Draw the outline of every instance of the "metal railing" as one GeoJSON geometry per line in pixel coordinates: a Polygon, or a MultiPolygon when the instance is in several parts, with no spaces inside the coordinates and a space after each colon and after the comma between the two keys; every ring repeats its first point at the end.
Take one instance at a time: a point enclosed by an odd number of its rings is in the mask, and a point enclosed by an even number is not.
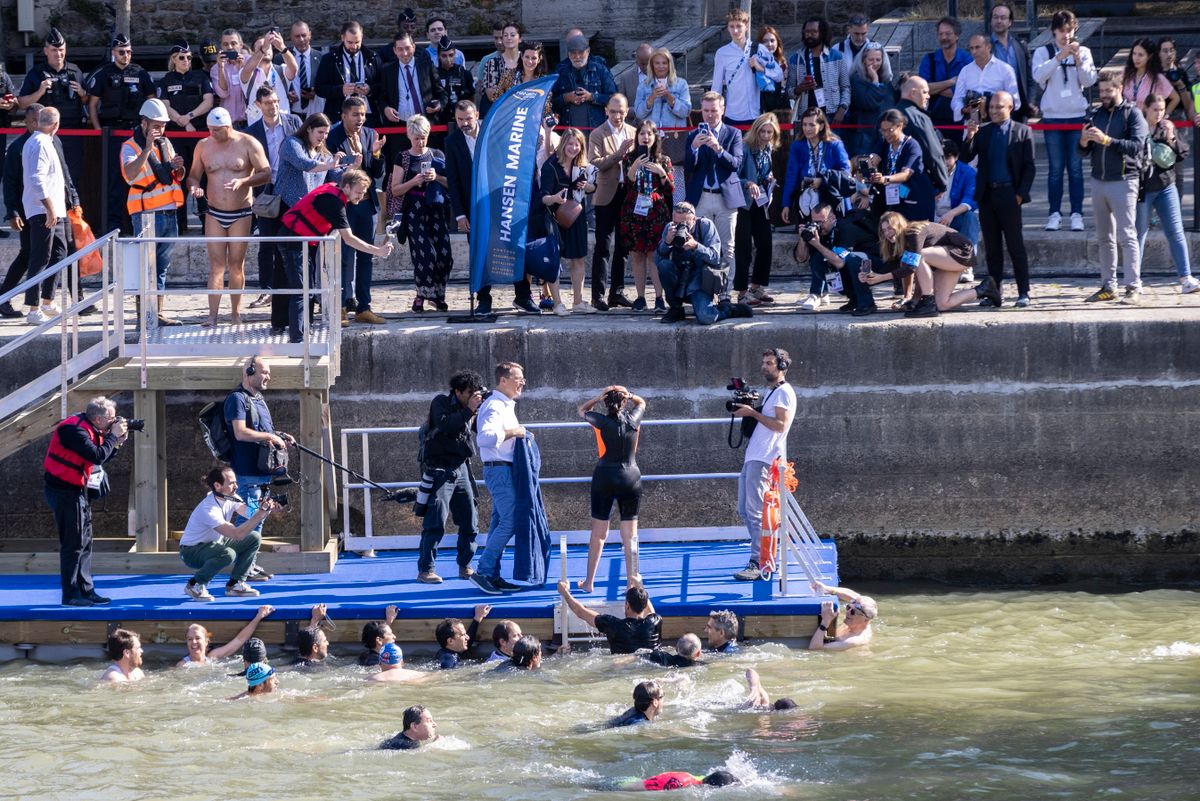
{"type": "Polygon", "coordinates": [[[27,346],[55,328],[59,329],[60,353],[59,364],[0,399],[0,420],[7,420],[58,390],[61,402],[61,417],[67,417],[68,392],[71,386],[91,370],[107,360],[124,341],[125,327],[119,276],[114,267],[117,232],[113,231],[24,281],[0,297],[0,302],[10,302],[21,297],[29,289],[37,290],[44,281],[53,278],[60,282],[57,291],[60,314],[35,326],[0,347],[0,359],[27,346]],[[82,259],[96,253],[101,254],[100,288],[85,294],[80,285],[79,264],[82,259]],[[99,341],[80,350],[80,313],[94,306],[99,317],[99,341]],[[71,286],[77,287],[81,297],[75,301],[71,286]]]}

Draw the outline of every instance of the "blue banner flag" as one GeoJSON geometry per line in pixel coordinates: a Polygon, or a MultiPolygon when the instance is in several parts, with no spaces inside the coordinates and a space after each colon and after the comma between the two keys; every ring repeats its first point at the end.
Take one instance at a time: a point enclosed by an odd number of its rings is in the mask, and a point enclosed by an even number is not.
{"type": "Polygon", "coordinates": [[[524,277],[525,249],[531,189],[536,168],[536,151],[547,101],[557,77],[549,76],[511,88],[492,106],[482,124],[474,152],[471,209],[470,261],[471,291],[476,293],[484,285],[512,283],[524,277]]]}

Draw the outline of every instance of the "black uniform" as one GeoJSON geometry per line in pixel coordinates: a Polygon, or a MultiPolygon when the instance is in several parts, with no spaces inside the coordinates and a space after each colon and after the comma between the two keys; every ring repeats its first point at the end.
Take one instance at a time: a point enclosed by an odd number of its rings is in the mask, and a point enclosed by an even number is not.
{"type": "MultiPolygon", "coordinates": [[[[23,96],[35,95],[44,79],[51,79],[52,85],[37,102],[44,106],[56,108],[60,114],[60,129],[75,130],[89,127],[86,121],[83,99],[70,85],[72,81],[85,88],[85,79],[79,67],[71,62],[65,61],[62,70],[54,70],[45,61],[37,65],[26,75],[18,95],[23,96]]],[[[64,136],[64,149],[70,171],[77,176],[83,173],[83,138],[76,136],[64,136]]]]}
{"type": "MultiPolygon", "coordinates": [[[[126,130],[136,127],[140,122],[140,110],[144,101],[155,96],[155,87],[149,73],[138,65],[132,62],[122,69],[110,62],[97,69],[89,76],[85,87],[89,94],[99,98],[97,114],[101,126],[126,130]]],[[[108,184],[106,188],[107,230],[119,225],[123,233],[132,234],[132,227],[127,212],[128,186],[121,172],[119,157],[123,136],[111,136],[104,157],[108,164],[108,184]]]]}
{"type": "Polygon", "coordinates": [[[449,125],[454,125],[454,106],[461,100],[472,100],[475,92],[474,80],[472,75],[464,66],[455,64],[448,71],[438,66],[435,71],[435,75],[442,88],[445,99],[437,121],[449,125]]]}
{"type": "Polygon", "coordinates": [[[612,506],[616,500],[622,520],[637,520],[641,492],[640,473],[635,458],[639,434],[639,426],[645,406],[637,406],[613,416],[588,411],[584,417],[596,430],[600,456],[593,472],[591,488],[591,511],[593,519],[608,521],[612,506]]]}
{"type": "Polygon", "coordinates": [[[473,558],[478,530],[474,479],[470,471],[469,460],[475,453],[474,412],[460,404],[453,393],[435,396],[430,406],[422,481],[416,505],[425,507],[418,559],[418,572],[433,572],[437,557],[437,549],[444,535],[447,520],[451,518],[458,527],[457,562],[460,568],[468,568],[473,558]]]}
{"type": "MultiPolygon", "coordinates": [[[[169,71],[156,83],[156,96],[168,104],[176,114],[186,114],[191,112],[203,102],[205,94],[213,94],[214,92],[209,74],[202,70],[190,70],[186,72],[169,71]]],[[[195,149],[199,140],[192,138],[173,138],[172,143],[177,154],[183,157],[186,170],[190,172],[195,149]]],[[[178,224],[180,233],[188,231],[187,216],[187,205],[186,201],[177,211],[178,224]]],[[[207,130],[206,114],[201,114],[192,119],[192,126],[198,131],[207,130]]],[[[167,131],[180,131],[184,129],[170,121],[167,125],[167,131]]]]}

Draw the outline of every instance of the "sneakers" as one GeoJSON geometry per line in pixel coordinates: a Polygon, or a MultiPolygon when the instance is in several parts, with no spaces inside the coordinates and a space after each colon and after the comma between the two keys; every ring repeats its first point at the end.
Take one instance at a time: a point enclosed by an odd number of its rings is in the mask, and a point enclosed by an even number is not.
{"type": "Polygon", "coordinates": [[[974,283],[976,279],[974,273],[973,268],[966,268],[960,275],[958,283],[974,283]]]}
{"type": "Polygon", "coordinates": [[[25,316],[23,313],[14,309],[10,302],[5,302],[0,305],[0,317],[11,319],[17,319],[25,316]]]}
{"type": "Polygon", "coordinates": [[[475,570],[469,566],[460,566],[458,569],[458,577],[461,579],[470,579],[471,576],[475,574],[475,570]]]}
{"type": "Polygon", "coordinates": [[[756,581],[762,576],[757,562],[751,559],[746,568],[733,574],[734,579],[740,581],[756,581]]]}
{"type": "Polygon", "coordinates": [[[225,592],[225,596],[251,597],[255,597],[260,595],[259,591],[251,587],[243,581],[226,585],[225,592]]]}
{"type": "Polygon", "coordinates": [[[734,303],[729,305],[728,309],[730,318],[749,318],[753,316],[753,308],[747,304],[743,303],[734,303]]]}
{"type": "Polygon", "coordinates": [[[1093,303],[1098,302],[1113,301],[1117,299],[1115,288],[1105,286],[1086,298],[1084,302],[1093,303]]]}
{"type": "Polygon", "coordinates": [[[1072,213],[1071,215],[1070,230],[1080,232],[1085,230],[1084,225],[1083,217],[1081,213],[1072,213]]]}
{"type": "Polygon", "coordinates": [[[200,602],[210,602],[215,599],[209,592],[205,584],[189,584],[185,585],[185,592],[192,600],[200,602]]]}
{"type": "Polygon", "coordinates": [[[661,297],[657,297],[654,304],[654,314],[660,314],[666,312],[666,305],[664,301],[661,297]]]}
{"type": "Polygon", "coordinates": [[[31,325],[40,325],[53,320],[55,316],[40,308],[30,311],[26,316],[27,323],[31,325]]]}
{"type": "Polygon", "coordinates": [[[1052,212],[1049,216],[1044,230],[1049,231],[1058,231],[1061,227],[1062,215],[1057,212],[1052,212]]]}
{"type": "MultiPolygon", "coordinates": [[[[760,304],[771,304],[775,302],[774,297],[768,294],[765,287],[759,286],[748,289],[748,297],[753,299],[760,304]]],[[[748,302],[747,300],[748,305],[755,305],[748,302]]]]}
{"type": "Polygon", "coordinates": [[[386,324],[386,320],[380,316],[369,310],[356,312],[354,319],[355,323],[360,323],[374,325],[381,325],[386,324]]]}
{"type": "Polygon", "coordinates": [[[255,563],[253,563],[249,572],[246,578],[247,581],[257,582],[270,580],[274,575],[261,568],[256,561],[255,563]]]}
{"type": "Polygon", "coordinates": [[[537,305],[535,305],[531,299],[513,300],[513,308],[524,314],[536,315],[540,315],[541,311],[537,305]]]}
{"type": "Polygon", "coordinates": [[[443,583],[443,579],[431,569],[430,571],[424,571],[419,573],[416,580],[421,583],[428,584],[439,584],[443,583]]]}
{"type": "Polygon", "coordinates": [[[570,311],[562,302],[554,304],[553,303],[552,310],[555,315],[562,317],[569,316],[570,311]]]}
{"type": "Polygon", "coordinates": [[[641,312],[646,311],[647,305],[644,297],[638,297],[631,303],[631,309],[636,312],[641,312]]]}
{"type": "Polygon", "coordinates": [[[540,299],[538,305],[540,309],[547,310],[553,310],[554,302],[552,297],[547,296],[540,299]]]}
{"type": "Polygon", "coordinates": [[[1181,279],[1181,285],[1180,290],[1181,294],[1189,294],[1200,290],[1200,280],[1199,280],[1192,276],[1188,276],[1181,279]]]}
{"type": "Polygon", "coordinates": [[[524,589],[524,587],[507,581],[500,577],[491,579],[492,584],[498,589],[503,592],[515,592],[524,589]]]}
{"type": "Polygon", "coordinates": [[[492,304],[490,300],[478,302],[475,309],[475,314],[478,316],[486,316],[492,314],[492,304]]]}
{"type": "Polygon", "coordinates": [[[1138,306],[1141,302],[1141,289],[1136,287],[1126,287],[1122,297],[1119,301],[1120,304],[1125,305],[1138,306]]]}
{"type": "Polygon", "coordinates": [[[493,595],[499,595],[503,593],[493,582],[493,580],[477,572],[469,576],[469,580],[481,591],[486,594],[493,595]]]}
{"type": "Polygon", "coordinates": [[[598,297],[592,299],[591,304],[596,311],[605,312],[610,309],[610,304],[598,297]]]}
{"type": "Polygon", "coordinates": [[[906,318],[916,318],[935,317],[939,315],[936,299],[933,295],[922,295],[912,308],[904,313],[906,318]]]}
{"type": "Polygon", "coordinates": [[[611,308],[621,307],[628,308],[632,308],[632,302],[622,293],[618,292],[609,295],[607,301],[608,306],[611,308]]]}
{"type": "Polygon", "coordinates": [[[1028,308],[1031,304],[1031,300],[1029,295],[1020,295],[1017,299],[1014,304],[1015,307],[1020,308],[1028,308]]]}
{"type": "Polygon", "coordinates": [[[987,299],[993,307],[1000,308],[1003,303],[1003,295],[996,283],[995,279],[990,276],[979,284],[975,290],[977,297],[981,299],[987,299]]]}
{"type": "Polygon", "coordinates": [[[578,301],[573,304],[572,308],[572,312],[576,314],[593,314],[597,311],[591,304],[586,301],[578,301]]]}
{"type": "Polygon", "coordinates": [[[800,303],[799,308],[803,311],[815,312],[819,307],[821,303],[820,297],[816,295],[810,294],[800,303]]]}

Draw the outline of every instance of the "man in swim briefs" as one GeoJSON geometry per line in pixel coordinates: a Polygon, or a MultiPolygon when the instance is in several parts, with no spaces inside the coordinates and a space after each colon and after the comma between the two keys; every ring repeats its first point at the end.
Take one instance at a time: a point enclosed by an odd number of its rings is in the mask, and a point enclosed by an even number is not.
{"type": "MultiPolygon", "coordinates": [[[[248,237],[251,233],[253,188],[268,183],[271,179],[270,164],[262,147],[252,136],[234,130],[229,112],[219,107],[209,112],[207,119],[210,135],[197,144],[193,158],[193,166],[187,181],[190,194],[196,198],[208,198],[208,208],[205,220],[205,236],[210,237],[248,237]],[[200,188],[201,175],[207,176],[207,189],[200,188]]],[[[218,241],[207,245],[210,262],[209,289],[222,289],[228,269],[230,289],[241,290],[245,286],[244,266],[247,243],[218,241]]],[[[209,299],[209,314],[206,327],[216,326],[221,296],[212,294],[209,299]]],[[[240,294],[231,293],[231,325],[240,324],[240,294]]]]}

